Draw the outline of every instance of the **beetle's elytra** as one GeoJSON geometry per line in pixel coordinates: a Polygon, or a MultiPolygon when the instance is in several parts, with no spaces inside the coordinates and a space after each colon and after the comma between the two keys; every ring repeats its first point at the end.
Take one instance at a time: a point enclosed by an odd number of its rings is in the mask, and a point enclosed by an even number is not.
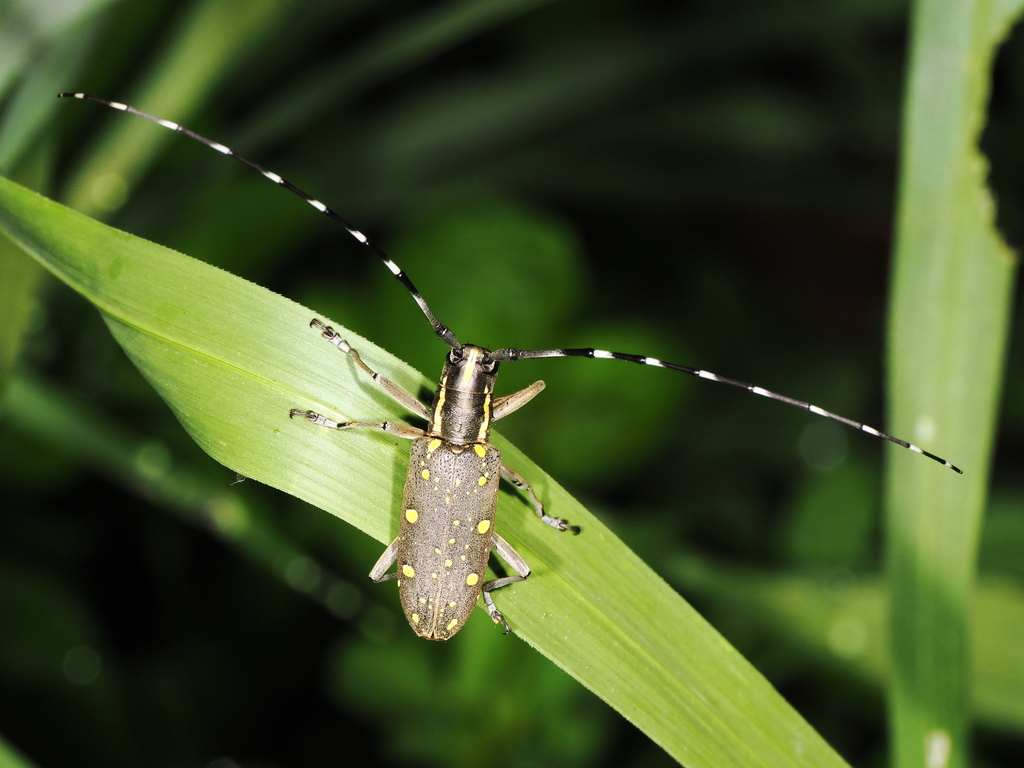
{"type": "Polygon", "coordinates": [[[487,444],[457,445],[437,437],[421,437],[413,442],[403,500],[399,534],[395,551],[400,599],[406,615],[417,634],[430,639],[448,639],[464,625],[475,605],[484,582],[494,529],[501,461],[499,449],[487,444]]]}
{"type": "Polygon", "coordinates": [[[424,638],[445,640],[460,630],[481,595],[488,614],[508,632],[510,628],[490,596],[494,590],[529,577],[530,568],[495,530],[495,512],[499,479],[505,479],[529,495],[535,512],[543,522],[559,531],[580,532],[564,520],[549,516],[536,494],[523,477],[502,462],[499,451],[488,442],[492,423],[522,407],[545,387],[541,381],[513,394],[493,399],[494,381],[500,363],[530,358],[579,357],[614,359],[673,370],[738,388],[803,409],[905,447],[960,473],[960,469],[937,455],[860,422],[843,417],[812,404],[707,371],[646,356],[586,348],[530,350],[505,348],[494,351],[460,343],[453,332],[438,320],[409,277],[385,253],[337,213],[275,173],[178,124],[147,114],[127,105],[79,93],[63,93],[58,96],[89,100],[144,118],[186,135],[244,164],[298,196],[320,212],[342,225],[356,241],[370,249],[408,290],[440,338],[450,349],[431,408],[371,369],[336,331],[315,318],[310,325],[346,354],[392,398],[429,423],[426,430],[392,422],[338,422],[312,411],[292,408],[290,415],[322,426],[340,429],[371,428],[413,441],[402,506],[399,535],[384,552],[369,574],[376,581],[397,579],[402,605],[411,627],[424,638]],[[513,568],[514,576],[484,581],[491,547],[513,568]]]}

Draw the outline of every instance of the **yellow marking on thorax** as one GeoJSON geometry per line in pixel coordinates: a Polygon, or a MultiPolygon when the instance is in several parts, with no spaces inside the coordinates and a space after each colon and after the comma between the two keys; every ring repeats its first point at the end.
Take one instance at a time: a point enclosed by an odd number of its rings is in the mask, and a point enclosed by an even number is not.
{"type": "Polygon", "coordinates": [[[480,356],[480,351],[472,348],[469,352],[469,359],[464,366],[460,382],[460,386],[463,390],[467,390],[472,381],[480,356]]]}
{"type": "Polygon", "coordinates": [[[483,416],[480,423],[480,427],[478,431],[478,439],[482,441],[487,441],[491,420],[491,402],[492,396],[490,392],[486,392],[482,406],[483,416]]]}
{"type": "Polygon", "coordinates": [[[428,454],[433,452],[442,445],[443,441],[441,439],[435,438],[428,443],[427,450],[428,454]]]}
{"type": "Polygon", "coordinates": [[[431,417],[431,425],[440,425],[442,412],[446,399],[447,377],[445,373],[442,377],[438,390],[437,402],[431,417]]]}

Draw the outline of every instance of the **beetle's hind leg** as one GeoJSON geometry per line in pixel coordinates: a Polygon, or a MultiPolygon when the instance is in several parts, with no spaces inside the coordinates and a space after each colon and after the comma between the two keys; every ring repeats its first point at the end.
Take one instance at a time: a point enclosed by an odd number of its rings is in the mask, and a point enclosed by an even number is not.
{"type": "Polygon", "coordinates": [[[517,575],[495,579],[484,583],[482,587],[482,595],[487,613],[496,624],[501,623],[504,628],[503,634],[507,634],[511,631],[509,625],[495,605],[490,593],[510,584],[526,580],[531,573],[531,569],[525,561],[508,542],[495,532],[492,532],[492,541],[495,552],[515,571],[517,575]]]}
{"type": "Polygon", "coordinates": [[[386,573],[389,568],[396,563],[397,557],[397,550],[399,539],[396,537],[381,555],[369,574],[369,576],[374,582],[378,582],[398,578],[398,572],[386,573]]]}

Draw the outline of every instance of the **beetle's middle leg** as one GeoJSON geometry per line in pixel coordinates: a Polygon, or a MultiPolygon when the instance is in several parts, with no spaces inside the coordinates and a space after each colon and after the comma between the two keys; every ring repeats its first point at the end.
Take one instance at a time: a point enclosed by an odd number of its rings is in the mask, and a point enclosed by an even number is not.
{"type": "Polygon", "coordinates": [[[534,506],[535,513],[546,524],[560,531],[570,530],[574,535],[579,533],[581,528],[569,524],[566,520],[549,516],[545,511],[542,503],[536,493],[523,476],[502,462],[500,471],[501,477],[519,489],[527,492],[534,506]]]}

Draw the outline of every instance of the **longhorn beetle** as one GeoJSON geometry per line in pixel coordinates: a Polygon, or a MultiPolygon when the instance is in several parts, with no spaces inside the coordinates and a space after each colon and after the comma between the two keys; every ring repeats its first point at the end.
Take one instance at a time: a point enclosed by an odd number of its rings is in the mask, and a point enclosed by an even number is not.
{"type": "Polygon", "coordinates": [[[865,424],[834,414],[817,406],[703,370],[640,355],[585,348],[526,350],[508,347],[493,351],[460,342],[452,330],[439,321],[406,273],[362,233],[334,211],[277,174],[184,127],[123,104],[80,93],[62,93],[58,96],[89,100],[136,115],[183,134],[237,160],[305,200],[318,211],[342,225],[353,238],[376,255],[409,292],[441,340],[450,348],[431,407],[377,372],[332,328],[315,318],[309,323],[323,338],[351,357],[355,364],[394,400],[429,423],[426,429],[390,422],[338,422],[310,410],[291,409],[289,415],[316,425],[336,429],[377,429],[412,442],[398,536],[387,548],[369,573],[374,582],[397,578],[402,606],[412,629],[420,636],[436,640],[447,640],[462,628],[481,594],[487,614],[508,633],[510,627],[496,607],[490,592],[530,576],[528,563],[493,529],[500,477],[528,494],[538,518],[556,530],[579,534],[579,528],[547,514],[535,491],[523,477],[502,462],[499,450],[488,442],[492,423],[512,413],[533,399],[545,387],[542,381],[509,395],[493,398],[494,382],[500,363],[532,358],[575,357],[614,359],[680,371],[696,377],[736,387],[795,406],[907,448],[962,474],[961,470],[943,458],[865,424]],[[491,547],[515,570],[515,575],[483,582],[491,547]],[[394,563],[397,571],[387,572],[394,563]]]}

